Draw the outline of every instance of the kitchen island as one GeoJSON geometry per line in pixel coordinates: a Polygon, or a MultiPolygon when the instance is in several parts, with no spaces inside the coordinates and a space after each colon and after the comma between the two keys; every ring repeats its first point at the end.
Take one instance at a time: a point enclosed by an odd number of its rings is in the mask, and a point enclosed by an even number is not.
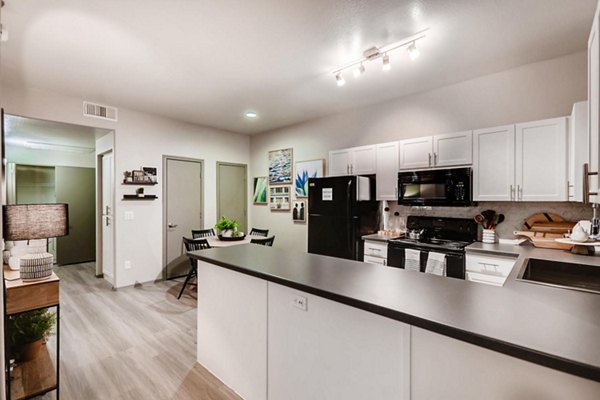
{"type": "Polygon", "coordinates": [[[600,399],[600,295],[564,290],[514,281],[501,288],[363,263],[254,245],[245,245],[226,249],[213,249],[190,253],[198,260],[198,361],[246,399],[442,399],[600,399]]]}

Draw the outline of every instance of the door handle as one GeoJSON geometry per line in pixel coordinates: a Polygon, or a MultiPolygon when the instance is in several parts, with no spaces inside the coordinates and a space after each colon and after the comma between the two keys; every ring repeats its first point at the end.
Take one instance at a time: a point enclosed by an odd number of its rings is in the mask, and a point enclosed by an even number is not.
{"type": "Polygon", "coordinates": [[[179,225],[177,224],[175,224],[169,223],[168,226],[168,228],[175,228],[179,225]]]}
{"type": "Polygon", "coordinates": [[[105,217],[105,223],[107,227],[110,226],[110,218],[108,215],[103,217],[105,217]]]}

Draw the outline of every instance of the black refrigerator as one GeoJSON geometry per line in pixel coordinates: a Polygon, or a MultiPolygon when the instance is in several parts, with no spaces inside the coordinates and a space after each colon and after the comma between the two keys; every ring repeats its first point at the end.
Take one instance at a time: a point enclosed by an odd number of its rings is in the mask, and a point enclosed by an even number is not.
{"type": "Polygon", "coordinates": [[[361,236],[377,232],[379,226],[378,213],[378,202],[374,200],[375,186],[374,181],[371,177],[347,176],[338,177],[309,178],[308,224],[308,252],[318,254],[348,259],[363,260],[363,244],[361,236]]]}

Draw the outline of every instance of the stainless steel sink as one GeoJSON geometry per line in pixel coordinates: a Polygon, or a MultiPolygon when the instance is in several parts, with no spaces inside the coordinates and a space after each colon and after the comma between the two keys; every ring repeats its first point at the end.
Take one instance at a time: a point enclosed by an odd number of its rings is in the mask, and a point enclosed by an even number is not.
{"type": "Polygon", "coordinates": [[[594,293],[600,294],[600,266],[561,262],[531,258],[527,260],[524,266],[519,273],[517,279],[521,281],[551,286],[594,293]]]}

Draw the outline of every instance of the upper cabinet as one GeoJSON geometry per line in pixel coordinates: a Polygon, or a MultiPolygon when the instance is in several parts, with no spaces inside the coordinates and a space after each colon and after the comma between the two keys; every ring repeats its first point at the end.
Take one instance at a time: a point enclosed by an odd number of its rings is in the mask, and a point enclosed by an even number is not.
{"type": "MultiPolygon", "coordinates": [[[[599,159],[600,159],[600,56],[600,14],[600,7],[598,7],[595,14],[588,42],[588,110],[589,142],[589,170],[592,172],[598,172],[600,167],[599,159]]],[[[589,183],[589,188],[588,192],[598,192],[598,181],[599,175],[586,177],[589,183]]],[[[597,196],[589,196],[585,192],[582,197],[584,201],[597,202],[597,196]]]]}
{"type": "Polygon", "coordinates": [[[583,172],[584,164],[589,162],[589,151],[590,147],[589,143],[588,126],[588,101],[582,101],[574,104],[571,116],[569,120],[568,137],[568,171],[569,193],[569,201],[583,202],[583,172]]]}
{"type": "Polygon", "coordinates": [[[358,175],[368,175],[376,173],[376,145],[370,145],[344,149],[329,151],[329,176],[358,175]]]}
{"type": "Polygon", "coordinates": [[[564,201],[568,200],[567,163],[567,118],[563,117],[514,125],[484,129],[474,131],[474,143],[473,196],[475,201],[564,201]]]}
{"type": "Polygon", "coordinates": [[[472,163],[472,131],[460,132],[419,138],[404,140],[400,141],[400,169],[414,169],[462,165],[467,165],[472,163]]]}
{"type": "Polygon", "coordinates": [[[376,145],[376,159],[377,163],[376,174],[376,200],[388,200],[397,201],[398,197],[397,188],[398,179],[399,151],[399,146],[398,142],[391,142],[376,145]]]}

